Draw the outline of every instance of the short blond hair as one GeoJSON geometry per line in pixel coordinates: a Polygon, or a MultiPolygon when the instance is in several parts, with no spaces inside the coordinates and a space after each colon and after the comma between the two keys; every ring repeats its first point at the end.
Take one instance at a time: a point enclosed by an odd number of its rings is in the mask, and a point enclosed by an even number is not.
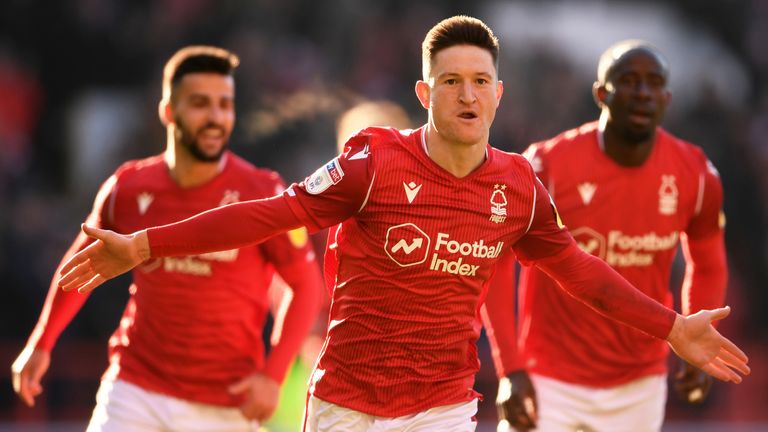
{"type": "Polygon", "coordinates": [[[376,126],[384,126],[393,127],[399,129],[407,129],[412,127],[411,121],[405,110],[399,105],[393,102],[384,100],[377,101],[368,101],[360,103],[347,110],[339,117],[336,128],[337,136],[337,148],[340,154],[346,141],[355,133],[365,127],[376,126]]]}

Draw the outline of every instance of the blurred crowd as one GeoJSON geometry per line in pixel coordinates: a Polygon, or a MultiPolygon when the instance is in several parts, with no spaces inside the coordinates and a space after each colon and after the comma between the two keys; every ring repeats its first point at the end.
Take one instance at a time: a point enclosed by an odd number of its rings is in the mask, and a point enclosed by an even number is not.
{"type": "MultiPolygon", "coordinates": [[[[289,0],[191,0],[121,1],[75,0],[55,2],[13,0],[0,2],[0,278],[5,282],[0,294],[0,364],[8,369],[37,319],[54,268],[89,210],[91,198],[101,183],[123,160],[162,152],[165,133],[157,117],[162,64],[173,51],[186,44],[218,44],[239,54],[242,62],[237,74],[237,124],[232,148],[255,164],[275,169],[290,182],[298,181],[335,154],[335,120],[342,111],[362,99],[388,99],[403,105],[417,125],[427,120],[412,91],[421,74],[420,43],[426,30],[442,18],[462,12],[486,20],[501,38],[500,76],[506,89],[491,135],[491,144],[507,151],[520,151],[529,144],[598,117],[590,92],[599,51],[619,39],[636,35],[654,41],[672,59],[673,107],[664,125],[670,131],[703,147],[721,174],[724,186],[730,276],[728,301],[736,311],[721,328],[752,355],[753,373],[738,390],[721,384],[706,406],[698,409],[670,406],[668,418],[767,421],[765,388],[768,378],[759,365],[768,363],[768,174],[768,4],[760,0],[641,2],[632,16],[607,1],[459,1],[289,0]],[[654,22],[670,19],[677,30],[654,40],[654,22]],[[679,51],[701,61],[674,59],[679,51]],[[611,32],[623,15],[623,33],[611,32]]],[[[22,408],[12,393],[8,372],[0,380],[0,422],[24,419],[85,420],[106,359],[105,340],[117,324],[127,293],[124,279],[95,294],[64,335],[53,357],[61,365],[50,373],[45,401],[33,410],[22,408]]],[[[478,378],[478,389],[487,395],[481,409],[481,420],[493,419],[494,378],[487,347],[481,347],[485,366],[478,378]]]]}

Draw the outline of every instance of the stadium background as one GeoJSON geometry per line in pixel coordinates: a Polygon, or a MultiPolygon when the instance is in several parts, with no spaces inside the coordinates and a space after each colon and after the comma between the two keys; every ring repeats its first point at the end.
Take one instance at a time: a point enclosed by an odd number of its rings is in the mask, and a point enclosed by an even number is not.
{"type": "MultiPolygon", "coordinates": [[[[99,184],[123,160],[158,153],[164,148],[164,131],[156,117],[162,66],[170,54],[183,45],[197,43],[217,44],[236,51],[243,61],[237,75],[238,122],[232,148],[258,165],[277,169],[289,181],[298,181],[335,153],[334,117],[360,98],[388,98],[405,106],[418,126],[426,117],[413,94],[413,84],[420,76],[420,43],[426,31],[441,18],[462,12],[488,21],[502,41],[500,72],[506,89],[491,136],[493,146],[518,152],[530,143],[597,117],[590,91],[598,56],[611,42],[628,37],[644,37],[659,46],[671,60],[673,103],[664,125],[674,133],[703,147],[720,171],[724,182],[730,276],[728,300],[735,312],[720,328],[750,354],[753,373],[740,386],[717,384],[704,406],[687,407],[670,397],[665,431],[768,431],[768,241],[768,2],[757,0],[599,1],[548,1],[200,0],[72,0],[68,1],[4,0],[0,7],[0,357],[0,431],[44,431],[81,430],[89,415],[100,375],[106,363],[106,340],[118,321],[127,293],[124,277],[97,291],[60,339],[44,386],[46,390],[33,410],[22,406],[11,389],[10,366],[36,321],[53,270],[86,215],[99,184]]],[[[486,341],[480,340],[484,366],[476,387],[487,396],[479,412],[480,431],[493,430],[495,385],[486,341]]],[[[680,280],[679,265],[672,283],[680,280]]]]}

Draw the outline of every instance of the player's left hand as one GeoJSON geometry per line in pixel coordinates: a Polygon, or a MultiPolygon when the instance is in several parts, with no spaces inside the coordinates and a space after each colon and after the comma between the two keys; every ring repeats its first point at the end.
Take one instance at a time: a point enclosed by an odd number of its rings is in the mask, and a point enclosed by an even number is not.
{"type": "Polygon", "coordinates": [[[728,382],[739,383],[743,380],[741,375],[749,375],[748,356],[732,342],[723,336],[712,326],[711,322],[725,318],[731,312],[728,306],[712,310],[703,310],[688,316],[677,315],[672,329],[667,337],[668,344],[678,356],[717,379],[728,382]]]}
{"type": "Polygon", "coordinates": [[[272,379],[264,375],[256,373],[245,378],[229,386],[228,390],[230,394],[243,396],[244,400],[240,407],[241,411],[246,418],[256,420],[262,423],[269,419],[275,411],[278,404],[280,392],[280,384],[272,379]]]}
{"type": "Polygon", "coordinates": [[[701,404],[707,396],[710,390],[713,381],[711,377],[701,370],[684,361],[680,361],[680,365],[674,377],[674,388],[678,396],[684,401],[690,404],[701,404]]]}

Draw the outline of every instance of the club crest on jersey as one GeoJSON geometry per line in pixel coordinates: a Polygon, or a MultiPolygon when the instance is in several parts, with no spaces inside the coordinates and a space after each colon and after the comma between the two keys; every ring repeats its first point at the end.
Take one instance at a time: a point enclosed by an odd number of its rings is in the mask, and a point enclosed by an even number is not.
{"type": "Polygon", "coordinates": [[[339,183],[343,177],[344,173],[338,161],[338,158],[335,158],[316,171],[306,180],[306,189],[308,193],[315,195],[322,193],[332,185],[339,183]]]}
{"type": "Polygon", "coordinates": [[[240,201],[239,196],[239,191],[226,189],[225,191],[221,201],[220,200],[219,206],[223,206],[229,204],[235,203],[240,201]]]}
{"type": "Polygon", "coordinates": [[[661,185],[659,189],[659,213],[663,215],[672,215],[676,213],[678,204],[678,189],[675,183],[675,175],[661,175],[661,185]]]}
{"type": "Polygon", "coordinates": [[[491,215],[489,220],[495,223],[501,223],[506,220],[507,212],[506,205],[507,207],[507,199],[504,190],[508,187],[504,184],[495,184],[490,200],[491,206],[490,211],[491,215]]]}

